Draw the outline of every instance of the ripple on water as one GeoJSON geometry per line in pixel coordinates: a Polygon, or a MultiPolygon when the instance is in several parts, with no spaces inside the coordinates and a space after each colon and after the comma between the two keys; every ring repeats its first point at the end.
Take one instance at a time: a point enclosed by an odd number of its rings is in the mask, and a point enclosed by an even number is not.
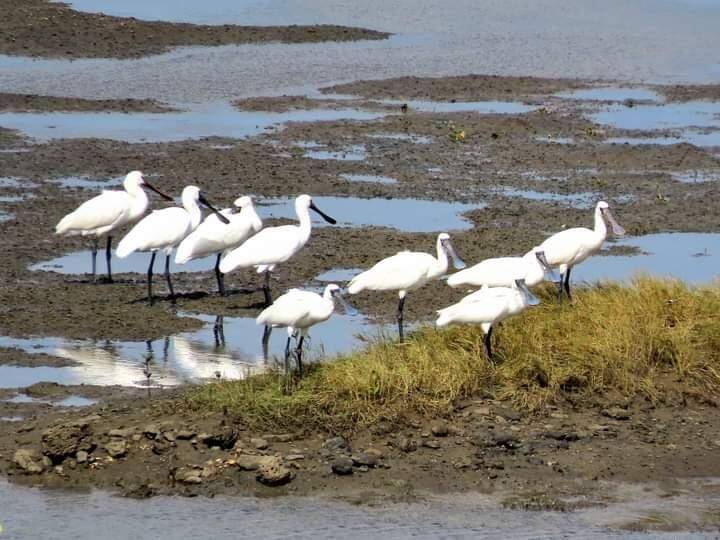
{"type": "Polygon", "coordinates": [[[623,102],[628,100],[639,101],[662,101],[662,97],[655,91],[645,88],[609,87],[599,87],[597,88],[582,89],[568,92],[564,92],[556,94],[557,97],[569,99],[595,101],[608,101],[623,102]]]}

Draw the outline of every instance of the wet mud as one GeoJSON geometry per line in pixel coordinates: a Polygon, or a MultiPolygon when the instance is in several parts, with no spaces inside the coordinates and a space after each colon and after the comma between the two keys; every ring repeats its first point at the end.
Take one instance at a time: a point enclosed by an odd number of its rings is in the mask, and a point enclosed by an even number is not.
{"type": "Polygon", "coordinates": [[[95,100],[26,94],[0,93],[0,112],[49,112],[53,111],[74,112],[100,111],[107,112],[151,112],[156,113],[169,112],[176,109],[164,106],[153,100],[126,99],[122,100],[95,100]]]}
{"type": "Polygon", "coordinates": [[[3,16],[0,26],[3,38],[0,42],[0,54],[40,57],[81,58],[133,58],[165,52],[173,47],[195,45],[213,46],[232,44],[280,42],[289,43],[303,43],[327,41],[347,41],[365,39],[385,39],[389,34],[366,29],[327,25],[295,26],[249,26],[227,25],[216,26],[141,20],[75,11],[66,5],[45,0],[26,0],[19,4],[13,0],[1,0],[0,7],[3,16]]]}

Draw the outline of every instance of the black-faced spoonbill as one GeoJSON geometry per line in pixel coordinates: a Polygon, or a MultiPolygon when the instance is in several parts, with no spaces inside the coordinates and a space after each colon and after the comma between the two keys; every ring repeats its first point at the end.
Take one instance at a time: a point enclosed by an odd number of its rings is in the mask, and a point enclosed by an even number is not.
{"type": "Polygon", "coordinates": [[[151,306],[153,302],[152,289],[152,277],[155,258],[157,251],[162,250],[166,254],[165,267],[165,275],[170,292],[171,301],[175,302],[175,297],[170,276],[169,265],[171,251],[189,234],[199,225],[202,219],[202,213],[198,203],[202,204],[215,213],[220,221],[226,224],[230,221],[218,212],[205,198],[197,186],[186,186],[182,193],[182,207],[173,207],[154,211],[137,223],[119,243],[116,252],[118,257],[123,258],[136,251],[144,252],[148,251],[152,252],[148,272],[148,300],[151,306]]]}
{"type": "Polygon", "coordinates": [[[625,231],[616,221],[610,211],[608,203],[604,201],[599,201],[596,206],[594,213],[594,229],[590,229],[581,227],[568,229],[557,233],[545,240],[539,247],[545,254],[546,260],[551,267],[560,269],[560,280],[558,284],[558,299],[562,298],[563,286],[569,299],[571,298],[570,287],[570,274],[573,267],[600,250],[604,241],[607,237],[609,225],[613,233],[618,236],[624,235],[625,231]]]}
{"type": "Polygon", "coordinates": [[[220,272],[226,274],[237,268],[256,267],[258,273],[264,273],[265,277],[263,289],[265,296],[265,302],[268,306],[272,301],[270,291],[270,274],[278,264],[285,262],[299,252],[307,242],[311,234],[311,223],[309,209],[313,210],[329,223],[335,224],[336,220],[321,211],[313,202],[309,195],[304,194],[295,199],[295,209],[300,225],[288,225],[265,228],[250,238],[241,245],[222,257],[219,267],[220,272]]]}
{"type": "Polygon", "coordinates": [[[238,246],[262,228],[262,222],[256,211],[251,197],[245,195],[235,200],[233,205],[241,210],[236,214],[232,208],[222,210],[221,213],[231,222],[226,225],[213,213],[207,216],[200,225],[183,240],[178,247],[175,256],[175,263],[184,264],[194,259],[198,259],[217,254],[215,272],[220,295],[224,297],[225,293],[223,274],[219,269],[221,256],[238,246]]]}
{"type": "Polygon", "coordinates": [[[471,323],[480,324],[484,335],[484,345],[488,359],[492,359],[491,337],[494,324],[521,312],[529,306],[538,305],[539,301],[528,289],[523,279],[516,279],[512,287],[503,287],[483,288],[465,297],[459,302],[443,309],[437,311],[439,316],[436,323],[439,328],[453,323],[471,323]]]}
{"type": "Polygon", "coordinates": [[[154,187],[145,179],[140,171],[132,171],[126,175],[123,183],[124,191],[113,191],[105,190],[99,195],[83,203],[74,211],[62,218],[55,228],[56,234],[65,235],[72,235],[93,236],[92,251],[92,269],[93,281],[96,281],[96,260],[99,238],[107,235],[106,252],[106,258],[108,282],[112,282],[111,263],[111,255],[112,233],[122,227],[135,222],[142,217],[149,205],[148,197],[143,189],[144,186],[154,191],[167,200],[173,200],[170,196],[163,193],[154,187]]]}
{"type": "Polygon", "coordinates": [[[387,290],[399,290],[399,301],[397,317],[400,341],[403,341],[403,312],[405,297],[407,292],[421,287],[430,281],[441,277],[448,269],[448,255],[452,258],[455,269],[461,269],[465,267],[465,263],[458,257],[450,241],[450,237],[446,232],[438,235],[436,244],[437,258],[427,253],[403,251],[380,261],[368,270],[361,273],[352,278],[347,288],[350,294],[356,294],[364,290],[382,291],[387,290]]]}
{"type": "Polygon", "coordinates": [[[297,289],[292,289],[279,297],[268,307],[264,309],[256,319],[256,323],[268,327],[287,327],[288,335],[285,351],[285,358],[286,370],[288,369],[290,352],[290,344],[293,337],[298,341],[295,351],[299,372],[302,376],[302,362],[301,358],[303,343],[310,327],[326,320],[331,316],[335,309],[335,300],[339,301],[343,306],[346,312],[351,315],[356,314],[356,310],[347,304],[342,297],[341,288],[335,284],[327,284],[322,295],[313,292],[297,289]]]}
{"type": "Polygon", "coordinates": [[[524,279],[526,284],[531,287],[536,285],[545,280],[557,282],[559,278],[547,261],[544,252],[536,247],[521,257],[504,257],[487,259],[473,266],[450,275],[447,280],[448,285],[455,288],[463,286],[480,287],[511,287],[516,279],[524,279]]]}

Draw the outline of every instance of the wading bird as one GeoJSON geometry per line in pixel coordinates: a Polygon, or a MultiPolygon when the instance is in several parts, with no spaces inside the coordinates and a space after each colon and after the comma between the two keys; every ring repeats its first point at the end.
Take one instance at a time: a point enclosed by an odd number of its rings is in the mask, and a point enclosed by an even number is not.
{"type": "Polygon", "coordinates": [[[237,268],[256,267],[258,273],[265,273],[263,289],[265,296],[265,305],[270,305],[272,301],[270,289],[270,274],[278,264],[284,263],[300,251],[307,242],[311,233],[311,222],[309,210],[313,210],[329,223],[335,224],[336,220],[321,211],[313,202],[309,195],[299,195],[295,201],[295,209],[300,225],[288,225],[265,228],[222,257],[219,266],[220,273],[226,274],[237,268]]]}
{"type": "Polygon", "coordinates": [[[516,279],[524,279],[526,284],[531,287],[536,285],[545,280],[558,281],[558,278],[546,259],[544,252],[537,247],[535,247],[522,257],[504,257],[487,259],[473,266],[450,275],[446,282],[452,287],[468,286],[475,287],[511,287],[516,279]]]}
{"type": "Polygon", "coordinates": [[[122,227],[135,222],[144,214],[149,204],[148,198],[143,187],[147,187],[167,200],[173,200],[170,196],[163,193],[154,187],[145,179],[140,171],[132,171],[126,175],[123,183],[124,191],[115,191],[105,190],[99,195],[83,203],[74,211],[62,218],[55,228],[56,234],[65,235],[72,235],[93,236],[92,249],[92,269],[93,281],[96,281],[96,259],[99,239],[103,236],[107,236],[106,251],[106,258],[108,282],[112,283],[111,256],[112,233],[122,227]]]}
{"type": "Polygon", "coordinates": [[[175,296],[170,276],[169,265],[171,251],[189,234],[199,225],[202,219],[202,212],[198,203],[202,204],[215,213],[220,221],[226,224],[230,221],[218,212],[205,198],[197,186],[186,186],[182,193],[182,207],[173,207],[154,211],[137,223],[119,243],[116,252],[118,257],[124,258],[136,251],[143,252],[152,251],[148,272],[148,302],[153,305],[152,286],[153,268],[157,251],[161,250],[166,254],[165,267],[165,275],[170,293],[171,302],[175,302],[175,296]]]}
{"type": "Polygon", "coordinates": [[[448,269],[448,255],[452,258],[455,269],[461,269],[465,267],[465,263],[458,257],[450,241],[450,237],[446,232],[438,235],[436,244],[437,258],[427,253],[404,251],[379,261],[374,266],[352,278],[347,289],[350,294],[356,294],[364,290],[382,291],[389,290],[396,290],[399,294],[399,301],[397,317],[400,341],[403,341],[403,312],[405,297],[407,292],[421,287],[430,281],[441,277],[448,269]]]}
{"type": "Polygon", "coordinates": [[[512,287],[505,287],[483,288],[465,297],[459,302],[443,309],[437,311],[439,316],[436,322],[436,326],[441,327],[454,323],[471,323],[480,324],[484,335],[484,346],[488,359],[492,360],[491,336],[495,324],[511,316],[521,312],[529,306],[538,305],[539,301],[528,289],[523,279],[516,279],[512,287]]]}
{"type": "Polygon", "coordinates": [[[220,221],[219,217],[213,213],[207,216],[202,223],[181,242],[176,251],[175,260],[176,264],[184,264],[192,260],[217,254],[215,272],[220,296],[225,296],[225,291],[223,275],[219,268],[222,255],[243,243],[247,239],[262,228],[262,222],[256,211],[251,197],[245,195],[235,200],[233,205],[241,210],[237,213],[231,208],[220,211],[230,221],[227,225],[220,221]]]}
{"type": "Polygon", "coordinates": [[[570,274],[573,267],[598,251],[607,237],[609,225],[614,235],[621,236],[626,232],[617,222],[611,214],[608,203],[604,201],[599,201],[596,206],[594,213],[594,229],[590,229],[581,227],[568,229],[557,233],[545,240],[539,247],[545,254],[547,262],[551,267],[560,269],[560,280],[558,284],[558,299],[562,299],[563,287],[569,299],[571,298],[570,287],[570,274]]]}
{"type": "Polygon", "coordinates": [[[335,284],[327,284],[322,295],[313,292],[297,289],[292,289],[279,297],[268,307],[264,309],[256,319],[256,323],[268,327],[287,327],[288,335],[285,351],[285,359],[286,371],[289,366],[290,347],[291,339],[295,338],[297,342],[295,354],[300,375],[302,375],[302,348],[304,340],[310,327],[329,318],[335,310],[335,299],[341,303],[348,314],[352,315],[357,313],[342,297],[341,288],[335,284]]]}

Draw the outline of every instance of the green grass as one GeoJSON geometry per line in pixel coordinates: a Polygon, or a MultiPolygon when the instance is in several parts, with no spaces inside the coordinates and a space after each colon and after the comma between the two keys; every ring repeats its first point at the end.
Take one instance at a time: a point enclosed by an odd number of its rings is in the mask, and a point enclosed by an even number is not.
{"type": "Polygon", "coordinates": [[[426,326],[411,334],[404,344],[382,339],[370,343],[365,349],[326,363],[312,365],[303,379],[290,381],[283,374],[271,373],[243,380],[207,384],[190,390],[185,399],[190,408],[227,409],[251,427],[259,429],[321,429],[351,432],[384,419],[395,421],[412,414],[441,415],[458,398],[487,394],[514,402],[516,406],[530,410],[565,399],[571,393],[575,398],[608,393],[643,397],[654,400],[663,395],[668,371],[684,393],[713,396],[720,392],[720,291],[717,287],[691,288],[679,282],[641,277],[629,285],[603,284],[576,290],[572,303],[556,304],[553,288],[538,291],[543,303],[505,322],[494,331],[495,363],[490,363],[484,358],[481,329],[474,326],[458,326],[440,330],[426,326]]]}

